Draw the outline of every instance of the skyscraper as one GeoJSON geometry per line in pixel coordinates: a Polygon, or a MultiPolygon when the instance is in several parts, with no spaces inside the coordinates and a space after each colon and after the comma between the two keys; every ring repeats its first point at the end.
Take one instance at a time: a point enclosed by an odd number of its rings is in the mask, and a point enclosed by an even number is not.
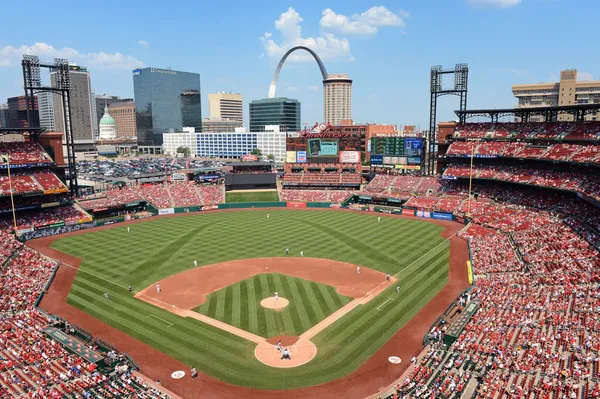
{"type": "Polygon", "coordinates": [[[196,132],[202,132],[202,118],[200,90],[186,90],[180,94],[180,102],[182,123],[183,127],[194,127],[196,132]]]}
{"type": "Polygon", "coordinates": [[[208,95],[210,116],[212,118],[220,118],[239,121],[239,127],[241,127],[243,123],[243,96],[238,93],[232,93],[218,92],[216,93],[212,93],[208,95]]]}
{"type": "Polygon", "coordinates": [[[40,127],[52,132],[56,131],[53,101],[53,93],[48,91],[42,91],[37,94],[38,102],[40,123],[40,127]]]}
{"type": "Polygon", "coordinates": [[[347,120],[352,119],[352,81],[347,74],[329,74],[327,79],[323,81],[324,95],[324,122],[334,125],[339,125],[342,120],[347,120]]]}
{"type": "Polygon", "coordinates": [[[202,116],[200,104],[200,77],[199,73],[194,73],[148,67],[140,69],[133,70],[134,92],[136,111],[136,121],[138,144],[142,146],[162,146],[162,134],[172,130],[181,131],[185,122],[201,127],[202,116]]]}
{"type": "MultiPolygon", "coordinates": [[[[91,83],[90,74],[86,68],[74,65],[70,65],[70,80],[71,84],[70,95],[71,122],[73,130],[72,135],[75,144],[85,144],[94,142],[94,130],[92,124],[91,83]]],[[[56,131],[65,132],[65,124],[62,97],[56,94],[53,98],[53,103],[56,131]]],[[[51,87],[56,87],[56,78],[57,72],[50,72],[51,87]]]]}
{"type": "Polygon", "coordinates": [[[108,108],[111,116],[113,117],[116,124],[118,138],[129,138],[136,137],[135,105],[133,101],[128,102],[119,102],[111,104],[108,108]]]}
{"type": "Polygon", "coordinates": [[[0,128],[8,128],[8,105],[6,104],[0,104],[0,128]]]}
{"type": "Polygon", "coordinates": [[[25,96],[19,96],[17,97],[7,98],[8,112],[8,128],[16,128],[39,127],[39,119],[38,100],[37,96],[34,96],[33,110],[29,111],[32,123],[31,127],[28,122],[27,109],[27,102],[25,96]]]}
{"type": "Polygon", "coordinates": [[[123,99],[118,96],[95,95],[93,97],[95,112],[96,124],[98,125],[100,120],[104,114],[105,109],[112,104],[123,102],[133,102],[133,98],[127,98],[123,99]]]}
{"type": "Polygon", "coordinates": [[[250,129],[251,132],[264,132],[267,125],[275,125],[279,126],[281,132],[292,132],[299,131],[301,126],[301,105],[298,100],[281,97],[276,98],[270,98],[252,101],[249,105],[250,129]]]}

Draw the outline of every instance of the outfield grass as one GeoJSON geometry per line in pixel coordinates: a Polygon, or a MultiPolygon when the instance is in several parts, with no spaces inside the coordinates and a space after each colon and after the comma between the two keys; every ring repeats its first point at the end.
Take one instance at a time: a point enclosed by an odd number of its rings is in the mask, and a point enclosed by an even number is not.
{"type": "Polygon", "coordinates": [[[384,218],[377,224],[377,214],[325,211],[269,210],[270,218],[266,218],[267,211],[252,210],[235,212],[218,212],[157,219],[131,225],[131,233],[123,226],[62,238],[54,242],[53,247],[84,259],[67,300],[70,304],[171,356],[208,374],[233,384],[264,389],[288,389],[318,384],[343,377],[356,369],[422,308],[447,283],[449,250],[449,243],[440,236],[442,228],[431,223],[397,218],[384,218]],[[254,358],[255,344],[191,318],[182,318],[134,298],[127,290],[128,285],[141,289],[159,280],[192,267],[194,258],[202,265],[240,259],[283,256],[287,246],[293,254],[303,249],[305,256],[353,263],[398,276],[403,287],[400,299],[391,287],[366,304],[359,306],[312,338],[318,349],[317,357],[308,364],[291,369],[279,369],[266,366],[254,358]],[[391,296],[398,300],[388,302],[381,310],[375,309],[391,296]],[[102,298],[105,291],[109,291],[111,302],[102,298]],[[161,319],[174,325],[169,327],[161,319]]]}
{"type": "Polygon", "coordinates": [[[300,335],[351,301],[352,298],[338,294],[334,287],[278,273],[257,275],[224,288],[207,296],[207,301],[194,309],[195,311],[265,338],[274,337],[280,335],[300,335]],[[278,292],[281,297],[289,300],[289,306],[279,311],[264,308],[259,304],[263,299],[273,296],[273,292],[278,292]]]}
{"type": "Polygon", "coordinates": [[[279,196],[277,191],[252,191],[248,192],[226,192],[226,203],[235,203],[258,202],[264,202],[279,201],[279,196]]]}

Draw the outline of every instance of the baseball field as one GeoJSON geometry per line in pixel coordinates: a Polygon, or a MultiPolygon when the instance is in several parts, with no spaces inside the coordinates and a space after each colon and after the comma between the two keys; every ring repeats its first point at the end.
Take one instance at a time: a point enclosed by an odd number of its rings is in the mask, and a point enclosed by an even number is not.
{"type": "Polygon", "coordinates": [[[68,303],[111,326],[204,373],[231,384],[260,389],[289,389],[310,386],[341,378],[353,372],[387,341],[445,286],[448,276],[449,242],[440,236],[444,228],[435,224],[400,218],[383,218],[379,224],[376,215],[346,212],[277,210],[254,210],[235,212],[220,212],[156,219],[130,225],[130,231],[122,226],[60,238],[53,242],[52,248],[83,259],[68,297],[68,303]],[[272,367],[258,360],[255,354],[256,343],[233,330],[242,331],[260,340],[285,335],[301,336],[311,330],[311,340],[317,348],[316,355],[305,364],[292,368],[272,367]],[[259,303],[275,292],[291,303],[281,311],[263,308],[259,303]],[[372,289],[363,293],[347,282],[371,279],[372,289]],[[143,300],[141,291],[153,294],[151,300],[143,300]],[[241,272],[247,259],[253,264],[241,272]],[[355,264],[361,267],[361,275],[355,274],[355,264]],[[220,324],[203,322],[203,316],[220,324]],[[154,288],[158,282],[161,286],[160,294],[154,288]],[[218,326],[231,325],[232,331],[218,326]],[[384,279],[389,272],[393,282],[384,279]],[[288,268],[277,269],[279,262],[288,268]],[[217,270],[209,276],[201,273],[217,270]],[[322,259],[334,261],[326,265],[322,259]]]}

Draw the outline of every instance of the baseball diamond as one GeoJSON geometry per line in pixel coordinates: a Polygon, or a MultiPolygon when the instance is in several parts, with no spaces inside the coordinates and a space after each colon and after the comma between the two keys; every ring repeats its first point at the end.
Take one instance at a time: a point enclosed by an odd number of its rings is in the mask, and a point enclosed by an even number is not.
{"type": "MultiPolygon", "coordinates": [[[[220,212],[161,218],[134,224],[128,236],[127,227],[119,226],[59,238],[51,244],[53,248],[83,259],[68,297],[68,304],[178,360],[222,381],[239,386],[273,390],[306,387],[338,379],[353,372],[370,357],[445,286],[448,279],[449,247],[448,234],[437,224],[402,218],[390,218],[381,224],[372,215],[349,212],[294,210],[269,210],[270,218],[266,219],[266,210],[220,212]],[[381,292],[353,307],[319,331],[310,339],[319,351],[309,363],[290,369],[270,367],[257,360],[254,354],[256,343],[191,317],[184,317],[136,298],[134,294],[147,287],[158,297],[176,295],[177,285],[172,288],[164,283],[172,276],[186,272],[195,272],[219,263],[247,259],[285,257],[285,247],[290,249],[289,258],[296,258],[302,250],[307,257],[348,263],[348,269],[338,271],[356,279],[368,277],[368,269],[381,274],[381,292]],[[396,296],[396,283],[385,281],[388,272],[403,286],[402,295],[391,302],[387,298],[396,296]],[[109,291],[111,301],[105,301],[101,294],[109,291]],[[355,274],[355,264],[362,267],[362,274],[355,274]],[[158,282],[162,285],[160,294],[153,287],[158,282]],[[385,303],[382,312],[376,309],[385,303]],[[199,268],[192,267],[195,259],[199,268]],[[134,292],[127,292],[130,284],[134,292]]],[[[266,337],[277,335],[300,335],[304,330],[351,300],[327,285],[283,274],[263,272],[209,293],[205,304],[200,297],[194,310],[266,337]],[[275,290],[291,301],[291,306],[305,318],[298,325],[282,311],[280,328],[273,317],[271,323],[251,325],[245,318],[258,320],[263,309],[256,309],[258,299],[272,295],[275,290]],[[267,288],[250,292],[256,281],[265,282],[267,288]],[[295,286],[287,292],[285,287],[295,286]]],[[[325,271],[335,275],[335,268],[325,271]]]]}

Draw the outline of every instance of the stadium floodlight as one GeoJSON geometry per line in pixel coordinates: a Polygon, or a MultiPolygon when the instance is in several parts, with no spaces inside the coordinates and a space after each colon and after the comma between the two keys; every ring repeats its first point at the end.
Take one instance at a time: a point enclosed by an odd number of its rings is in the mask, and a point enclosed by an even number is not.
{"type": "Polygon", "coordinates": [[[41,81],[40,64],[39,57],[34,55],[25,54],[23,57],[22,64],[26,72],[25,77],[26,85],[29,87],[37,87],[41,86],[41,81]]]}

